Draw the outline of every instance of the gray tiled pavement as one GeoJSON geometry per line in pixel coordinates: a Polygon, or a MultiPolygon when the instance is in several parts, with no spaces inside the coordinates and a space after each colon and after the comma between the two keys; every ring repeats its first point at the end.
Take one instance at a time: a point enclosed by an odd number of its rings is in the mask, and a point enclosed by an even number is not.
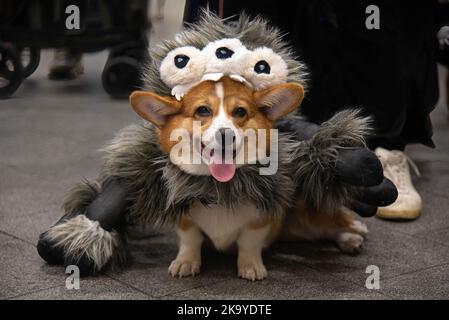
{"type": "MultiPolygon", "coordinates": [[[[82,280],[80,291],[65,290],[65,276],[61,267],[48,266],[37,255],[35,245],[38,235],[61,215],[60,206],[63,195],[72,185],[84,177],[95,178],[100,162],[99,154],[95,151],[111,138],[116,130],[137,119],[125,101],[111,100],[101,88],[100,72],[106,56],[104,52],[85,57],[86,74],[79,80],[57,83],[45,79],[49,56],[47,52],[38,71],[26,81],[12,99],[0,100],[0,299],[222,299],[268,298],[281,299],[368,299],[449,298],[449,121],[446,108],[441,101],[432,115],[437,149],[433,150],[418,146],[408,147],[408,152],[421,169],[422,177],[416,180],[416,186],[424,198],[424,210],[420,220],[404,223],[382,221],[374,218],[365,220],[371,230],[364,249],[359,256],[342,255],[335,247],[326,243],[279,244],[267,252],[265,260],[270,276],[263,282],[250,283],[236,278],[235,256],[207,251],[201,275],[190,279],[172,279],[166,272],[169,263],[176,253],[175,241],[173,235],[161,235],[134,242],[132,246],[135,263],[126,271],[82,280]],[[366,267],[371,264],[379,266],[381,273],[381,290],[365,289],[366,267]]],[[[170,15],[167,23],[172,24],[170,15]]]]}

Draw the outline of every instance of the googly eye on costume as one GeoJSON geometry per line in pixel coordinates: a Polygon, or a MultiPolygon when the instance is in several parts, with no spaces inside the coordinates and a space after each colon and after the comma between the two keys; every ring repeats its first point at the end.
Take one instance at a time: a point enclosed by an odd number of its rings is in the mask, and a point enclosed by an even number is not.
{"type": "Polygon", "coordinates": [[[266,88],[279,83],[286,82],[288,73],[287,65],[283,59],[270,48],[263,47],[255,49],[244,57],[245,66],[242,71],[243,77],[249,81],[257,91],[266,88]]]}
{"type": "Polygon", "coordinates": [[[179,85],[184,85],[200,81],[204,71],[204,63],[205,63],[200,50],[194,47],[189,46],[177,48],[169,52],[166,57],[162,61],[160,67],[160,75],[163,82],[171,88],[173,88],[179,85]]]}
{"type": "Polygon", "coordinates": [[[203,57],[205,61],[205,74],[213,74],[217,73],[226,74],[230,74],[235,73],[238,69],[238,62],[235,58],[239,52],[248,50],[243,45],[239,39],[226,38],[209,43],[202,51],[203,57]]]}

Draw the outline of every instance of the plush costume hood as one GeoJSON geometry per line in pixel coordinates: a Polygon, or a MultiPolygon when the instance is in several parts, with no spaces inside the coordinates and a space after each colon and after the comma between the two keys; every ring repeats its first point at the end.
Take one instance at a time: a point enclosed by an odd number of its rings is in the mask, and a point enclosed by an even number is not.
{"type": "Polygon", "coordinates": [[[283,41],[283,33],[277,28],[269,25],[269,22],[260,17],[251,18],[242,12],[235,21],[230,19],[222,19],[209,11],[203,10],[200,18],[197,23],[189,25],[187,29],[181,32],[172,40],[167,40],[150,50],[150,59],[145,66],[143,74],[144,89],[153,92],[164,95],[171,95],[171,88],[161,80],[161,64],[170,52],[178,48],[185,47],[192,47],[201,50],[211,43],[225,39],[238,39],[248,50],[261,49],[263,48],[272,50],[276,55],[280,56],[287,66],[286,82],[294,82],[302,84],[305,88],[307,74],[306,70],[306,66],[295,57],[292,49],[287,42],[283,41]]]}

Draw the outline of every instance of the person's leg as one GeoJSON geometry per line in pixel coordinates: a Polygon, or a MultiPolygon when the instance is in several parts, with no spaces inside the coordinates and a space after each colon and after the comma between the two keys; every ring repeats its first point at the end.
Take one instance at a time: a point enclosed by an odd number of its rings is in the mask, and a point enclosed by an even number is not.
{"type": "Polygon", "coordinates": [[[398,196],[395,202],[385,207],[378,207],[376,217],[384,219],[400,219],[409,220],[418,218],[421,212],[422,206],[422,200],[420,196],[413,185],[410,169],[411,166],[418,173],[416,166],[408,156],[404,152],[407,142],[400,133],[371,138],[369,144],[370,149],[374,150],[376,155],[382,164],[383,168],[384,176],[393,182],[398,191],[398,196]]]}
{"type": "Polygon", "coordinates": [[[75,79],[84,73],[84,68],[82,64],[82,54],[73,52],[66,49],[56,49],[49,69],[49,79],[54,80],[70,80],[75,79]]]}
{"type": "Polygon", "coordinates": [[[449,72],[447,72],[445,82],[446,98],[446,106],[449,113],[449,72]]]}
{"type": "Polygon", "coordinates": [[[157,0],[157,7],[156,18],[162,20],[164,19],[164,14],[165,0],[157,0]]]}

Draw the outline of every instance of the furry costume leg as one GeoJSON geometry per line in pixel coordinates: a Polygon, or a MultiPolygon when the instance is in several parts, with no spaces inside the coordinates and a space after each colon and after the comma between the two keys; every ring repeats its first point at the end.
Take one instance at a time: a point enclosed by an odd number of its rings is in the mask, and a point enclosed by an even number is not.
{"type": "Polygon", "coordinates": [[[123,225],[124,215],[126,211],[126,193],[119,178],[110,177],[103,182],[101,189],[97,184],[86,182],[81,183],[70,191],[63,206],[65,214],[55,225],[41,235],[37,246],[38,252],[42,258],[51,264],[78,265],[81,275],[89,275],[101,271],[107,266],[115,267],[124,265],[128,259],[124,244],[123,235],[121,235],[119,226],[123,225]]]}

